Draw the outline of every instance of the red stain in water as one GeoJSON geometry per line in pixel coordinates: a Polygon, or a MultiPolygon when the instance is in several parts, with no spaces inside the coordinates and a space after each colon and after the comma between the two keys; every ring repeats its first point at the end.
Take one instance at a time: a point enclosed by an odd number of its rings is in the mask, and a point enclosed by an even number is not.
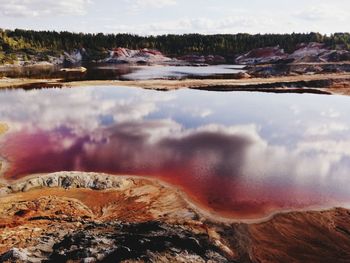
{"type": "Polygon", "coordinates": [[[154,143],[149,142],[145,135],[125,133],[118,128],[99,139],[94,139],[90,136],[78,137],[67,132],[59,131],[46,132],[40,131],[29,132],[25,131],[10,133],[4,137],[0,147],[0,155],[7,159],[9,167],[5,174],[6,179],[15,180],[30,174],[64,171],[75,171],[98,172],[128,175],[146,175],[158,178],[180,187],[195,201],[209,209],[227,216],[243,218],[253,218],[260,217],[277,210],[291,208],[299,208],[322,203],[319,197],[307,189],[299,189],[296,199],[294,186],[262,183],[254,180],[248,181],[242,173],[240,166],[243,161],[245,149],[250,142],[237,136],[230,136],[209,132],[203,132],[183,138],[174,139],[166,138],[154,143]]]}

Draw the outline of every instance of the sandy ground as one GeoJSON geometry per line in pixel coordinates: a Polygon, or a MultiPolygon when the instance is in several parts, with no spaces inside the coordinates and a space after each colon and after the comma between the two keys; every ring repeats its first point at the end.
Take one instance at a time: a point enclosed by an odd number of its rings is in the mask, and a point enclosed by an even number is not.
{"type": "MultiPolygon", "coordinates": [[[[294,212],[309,212],[313,211],[318,212],[331,210],[337,205],[321,206],[312,206],[301,209],[277,209],[273,212],[267,212],[264,214],[258,213],[248,218],[244,218],[238,214],[222,214],[215,211],[196,201],[187,194],[183,189],[157,178],[143,176],[121,175],[113,175],[101,173],[75,172],[59,172],[48,174],[39,174],[29,175],[13,181],[7,181],[0,177],[0,204],[5,200],[14,198],[18,200],[27,195],[37,194],[36,198],[47,195],[51,196],[61,192],[58,196],[70,196],[70,192],[66,191],[59,187],[54,190],[49,187],[40,185],[41,179],[65,177],[73,177],[78,176],[78,179],[73,179],[81,182],[90,178],[98,178],[102,181],[115,181],[122,182],[123,187],[118,186],[117,188],[111,187],[102,192],[126,191],[127,195],[144,195],[155,196],[161,201],[153,209],[152,214],[157,217],[161,214],[166,212],[169,218],[184,219],[189,219],[186,217],[194,213],[202,218],[206,218],[213,222],[230,224],[235,223],[255,224],[269,221],[278,215],[294,212]],[[12,189],[16,189],[14,193],[7,192],[8,185],[12,189]],[[135,190],[135,186],[142,191],[135,190]],[[131,187],[134,189],[130,192],[131,187]]],[[[115,196],[108,201],[104,200],[103,202],[93,199],[92,201],[91,196],[99,192],[84,186],[74,186],[70,188],[71,192],[85,192],[78,198],[86,204],[93,202],[97,206],[103,207],[111,200],[117,200],[115,196]]],[[[123,206],[118,209],[123,211],[118,213],[119,218],[124,213],[128,214],[128,209],[123,206]]],[[[102,197],[95,196],[97,199],[102,197]]],[[[348,207],[344,205],[339,207],[348,207]]],[[[150,200],[146,198],[148,203],[150,200]]],[[[145,210],[141,213],[145,214],[145,210]]],[[[101,210],[101,207],[96,210],[101,210]]]]}
{"type": "Polygon", "coordinates": [[[146,88],[150,89],[169,90],[184,88],[208,87],[213,86],[238,86],[247,85],[270,84],[282,82],[289,82],[291,83],[301,81],[333,80],[350,80],[350,73],[338,74],[323,74],[313,75],[291,76],[282,77],[264,78],[238,79],[196,79],[174,80],[164,80],[120,81],[84,81],[70,82],[64,83],[64,86],[69,86],[73,87],[78,86],[109,85],[116,86],[132,86],[146,88]]]}

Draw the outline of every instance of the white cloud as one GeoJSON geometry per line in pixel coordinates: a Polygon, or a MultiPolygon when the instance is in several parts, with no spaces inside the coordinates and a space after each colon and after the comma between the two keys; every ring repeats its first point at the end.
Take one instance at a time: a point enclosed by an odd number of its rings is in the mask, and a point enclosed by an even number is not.
{"type": "Polygon", "coordinates": [[[344,10],[342,5],[326,4],[319,4],[316,6],[308,6],[303,8],[303,10],[298,11],[294,13],[294,16],[301,19],[314,22],[318,21],[327,20],[333,19],[338,20],[342,19],[343,17],[347,17],[347,12],[345,11],[344,10]]]}
{"type": "Polygon", "coordinates": [[[244,15],[240,16],[234,16],[224,17],[220,19],[204,18],[184,18],[153,23],[147,23],[135,25],[127,25],[123,24],[110,26],[109,24],[105,26],[106,31],[125,33],[134,33],[143,35],[146,33],[149,35],[153,35],[175,33],[173,34],[182,33],[199,33],[206,34],[223,33],[246,32],[253,32],[258,33],[258,32],[274,25],[274,21],[271,19],[267,19],[264,17],[255,17],[251,15],[244,15]]]}
{"type": "Polygon", "coordinates": [[[102,91],[98,94],[92,89],[87,88],[83,91],[78,89],[70,91],[68,94],[64,91],[58,90],[49,91],[56,96],[54,101],[49,98],[44,96],[38,101],[38,91],[33,91],[28,93],[20,89],[14,93],[3,94],[0,114],[2,121],[8,123],[11,127],[12,132],[24,129],[31,130],[41,130],[46,131],[53,130],[60,127],[64,122],[66,127],[70,128],[74,134],[80,134],[88,132],[92,133],[96,129],[102,126],[101,122],[106,122],[105,126],[111,123],[140,120],[151,113],[157,111],[156,102],[171,100],[175,97],[170,94],[165,94],[156,98],[149,96],[143,96],[116,100],[113,98],[100,99],[106,94],[102,91]],[[16,111],[10,110],[16,107],[16,111]]]}
{"type": "MultiPolygon", "coordinates": [[[[176,121],[166,118],[147,118],[158,109],[160,103],[175,99],[173,93],[130,93],[130,89],[118,89],[120,97],[111,96],[111,90],[101,87],[97,90],[89,88],[40,91],[35,90],[28,92],[19,90],[2,94],[0,114],[1,121],[9,124],[11,130],[2,138],[9,142],[9,150],[17,150],[21,152],[19,162],[25,162],[25,167],[40,164],[39,159],[46,155],[57,157],[58,164],[77,165],[68,169],[75,170],[89,170],[89,164],[94,164],[98,168],[114,171],[130,171],[130,167],[136,168],[147,174],[151,174],[155,171],[174,170],[178,167],[186,167],[181,172],[186,180],[193,178],[197,182],[203,179],[205,186],[210,178],[215,182],[223,178],[230,188],[230,183],[240,186],[228,193],[228,203],[232,199],[233,204],[249,198],[260,203],[270,200],[271,195],[278,196],[278,200],[298,203],[304,199],[297,193],[319,193],[317,205],[323,198],[350,198],[348,187],[350,180],[348,175],[350,158],[350,140],[348,136],[337,141],[331,138],[305,137],[297,139],[293,145],[271,143],[262,136],[262,131],[257,125],[226,125],[211,123],[205,123],[189,128],[176,121]],[[37,147],[30,147],[24,152],[22,147],[17,148],[12,145],[33,145],[39,137],[41,145],[39,153],[37,147]],[[277,188],[271,191],[271,187],[274,183],[286,187],[287,191],[279,192],[277,188]],[[236,195],[237,191],[249,189],[249,195],[236,195]],[[77,164],[66,164],[67,160],[76,160],[77,164]]],[[[348,128],[335,123],[325,127],[321,125],[318,129],[322,135],[345,130],[348,128]]],[[[201,111],[195,109],[199,119],[201,111]]]]}
{"type": "Polygon", "coordinates": [[[52,0],[0,0],[0,7],[1,5],[0,13],[5,16],[16,17],[35,17],[55,15],[81,15],[85,14],[90,0],[62,0],[58,1],[52,0]]]}
{"type": "Polygon", "coordinates": [[[322,136],[329,135],[335,133],[348,131],[349,129],[348,125],[345,124],[340,122],[330,122],[326,123],[315,123],[306,128],[305,135],[308,136],[322,136]]]}
{"type": "Polygon", "coordinates": [[[292,105],[288,108],[293,112],[294,115],[299,115],[301,112],[300,106],[296,105],[292,105]]]}
{"type": "Polygon", "coordinates": [[[340,112],[337,111],[332,108],[330,108],[326,110],[321,112],[321,116],[324,117],[332,118],[336,118],[340,117],[341,113],[340,115],[340,112]]]}
{"type": "Polygon", "coordinates": [[[172,6],[177,4],[176,0],[124,0],[129,6],[129,10],[134,12],[138,12],[144,10],[142,9],[157,8],[163,8],[168,6],[172,6]]]}
{"type": "Polygon", "coordinates": [[[256,1],[252,4],[246,1],[237,2],[225,0],[217,4],[212,1],[202,2],[198,0],[189,1],[177,0],[104,0],[100,1],[92,0],[63,0],[59,1],[47,0],[0,0],[0,24],[5,28],[20,28],[60,30],[67,30],[79,32],[101,32],[111,33],[124,32],[144,35],[174,33],[202,33],[206,34],[223,33],[285,33],[319,31],[323,33],[330,33],[346,31],[350,20],[346,12],[350,6],[349,1],[341,0],[336,0],[331,3],[324,0],[314,0],[306,1],[296,0],[291,4],[282,3],[276,0],[256,1]],[[66,15],[66,19],[61,21],[56,18],[61,15],[66,15]],[[88,8],[91,1],[93,8],[88,8]],[[79,18],[77,15],[88,14],[79,18]],[[33,18],[41,17],[40,24],[38,19],[33,18]]]}

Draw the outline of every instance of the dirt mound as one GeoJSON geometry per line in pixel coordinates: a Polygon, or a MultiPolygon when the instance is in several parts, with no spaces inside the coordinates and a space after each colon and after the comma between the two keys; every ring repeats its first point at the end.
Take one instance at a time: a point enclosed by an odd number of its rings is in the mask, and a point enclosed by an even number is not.
{"type": "Polygon", "coordinates": [[[315,42],[309,43],[302,43],[297,46],[295,51],[289,54],[284,52],[285,51],[278,46],[274,47],[269,47],[254,49],[247,53],[240,56],[236,59],[236,63],[241,64],[251,65],[258,64],[269,64],[278,62],[283,64],[292,63],[316,63],[339,62],[350,61],[350,52],[342,48],[333,49],[329,47],[324,44],[315,42]]]}
{"type": "Polygon", "coordinates": [[[256,64],[273,63],[283,59],[286,59],[288,55],[279,46],[275,46],[277,47],[269,47],[254,49],[247,53],[242,55],[237,58],[236,59],[236,63],[241,64],[256,64]]]}

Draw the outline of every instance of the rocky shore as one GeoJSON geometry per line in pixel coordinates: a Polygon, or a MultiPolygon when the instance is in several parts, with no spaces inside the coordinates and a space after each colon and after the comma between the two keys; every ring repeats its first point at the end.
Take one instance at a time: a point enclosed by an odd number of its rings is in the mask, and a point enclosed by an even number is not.
{"type": "Polygon", "coordinates": [[[0,262],[7,262],[329,262],[335,258],[344,263],[350,258],[350,211],[340,208],[327,211],[297,212],[278,214],[264,222],[250,223],[241,223],[209,218],[189,202],[179,190],[155,180],[122,176],[114,176],[102,174],[70,172],[31,176],[18,182],[6,183],[0,188],[0,262]]]}
{"type": "Polygon", "coordinates": [[[185,200],[182,193],[171,187],[167,187],[157,181],[137,178],[88,173],[63,172],[52,174],[35,176],[0,188],[0,222],[0,246],[0,262],[69,262],[127,262],[209,262],[229,262],[234,254],[221,237],[215,230],[210,230],[205,224],[206,219],[185,200]]]}
{"type": "Polygon", "coordinates": [[[252,77],[261,77],[265,78],[281,76],[294,76],[301,75],[339,73],[350,72],[350,51],[341,46],[334,49],[321,43],[312,42],[310,43],[303,43],[297,46],[293,53],[288,53],[283,49],[278,46],[261,48],[255,49],[239,56],[235,59],[237,64],[246,65],[247,73],[252,77]]]}

